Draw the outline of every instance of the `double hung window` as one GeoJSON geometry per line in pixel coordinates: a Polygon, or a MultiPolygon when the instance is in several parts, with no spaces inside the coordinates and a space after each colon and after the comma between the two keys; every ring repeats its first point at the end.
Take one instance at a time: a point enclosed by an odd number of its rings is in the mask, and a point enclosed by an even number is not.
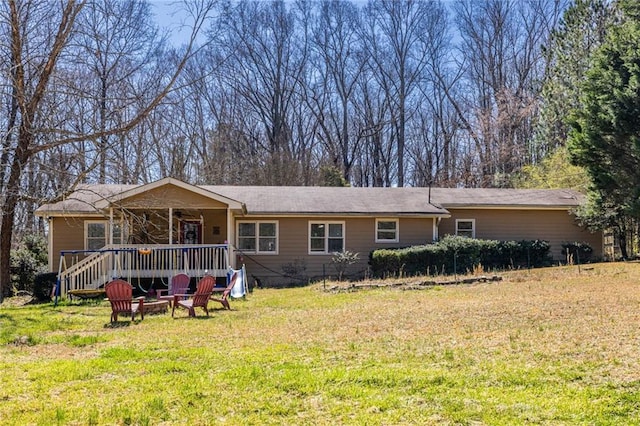
{"type": "Polygon", "coordinates": [[[107,240],[108,236],[107,232],[108,228],[108,221],[85,221],[85,250],[98,250],[102,248],[107,245],[107,240]]]}
{"type": "Polygon", "coordinates": [[[475,219],[456,219],[456,235],[471,238],[475,238],[475,219]]]}
{"type": "Polygon", "coordinates": [[[330,254],[336,252],[343,252],[345,247],[344,230],[344,222],[309,222],[309,252],[312,254],[330,254]]]}
{"type": "Polygon", "coordinates": [[[278,222],[274,221],[244,221],[238,223],[237,242],[237,246],[241,251],[266,254],[277,254],[278,248],[278,222]]]}
{"type": "Polygon", "coordinates": [[[376,230],[375,241],[384,243],[387,242],[392,243],[396,243],[399,241],[398,224],[398,220],[394,219],[376,219],[376,230]]]}
{"type": "MultiPolygon", "coordinates": [[[[109,221],[105,220],[91,220],[89,221],[85,221],[85,250],[99,250],[109,244],[109,221]]],[[[113,221],[113,244],[122,244],[126,241],[125,228],[122,223],[113,221]]]]}

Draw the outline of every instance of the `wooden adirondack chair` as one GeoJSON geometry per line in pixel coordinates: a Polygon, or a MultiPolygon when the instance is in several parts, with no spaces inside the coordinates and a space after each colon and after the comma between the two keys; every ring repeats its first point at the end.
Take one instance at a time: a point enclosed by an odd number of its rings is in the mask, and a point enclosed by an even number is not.
{"type": "Polygon", "coordinates": [[[182,307],[188,310],[189,316],[196,317],[195,308],[200,307],[204,310],[207,316],[209,316],[208,308],[207,306],[215,284],[215,279],[211,276],[204,276],[198,283],[195,294],[174,294],[172,317],[173,317],[176,307],[182,307]]]}
{"type": "Polygon", "coordinates": [[[119,314],[124,314],[131,315],[131,320],[135,320],[135,315],[139,312],[142,320],[144,317],[144,297],[139,297],[134,300],[132,297],[133,289],[131,285],[127,281],[120,279],[115,279],[105,285],[105,292],[107,297],[110,302],[112,310],[111,323],[116,322],[119,314]]]}
{"type": "Polygon", "coordinates": [[[229,298],[230,294],[238,279],[241,279],[240,275],[240,271],[233,271],[233,272],[229,279],[226,287],[222,288],[214,288],[213,291],[214,293],[221,292],[221,295],[218,297],[212,296],[211,300],[219,302],[222,304],[223,308],[230,310],[229,298]]]}
{"type": "Polygon", "coordinates": [[[187,294],[189,289],[190,279],[188,275],[184,273],[180,273],[172,277],[171,282],[170,289],[165,289],[157,290],[157,295],[158,300],[169,300],[169,307],[171,307],[174,298],[174,294],[187,294]]]}

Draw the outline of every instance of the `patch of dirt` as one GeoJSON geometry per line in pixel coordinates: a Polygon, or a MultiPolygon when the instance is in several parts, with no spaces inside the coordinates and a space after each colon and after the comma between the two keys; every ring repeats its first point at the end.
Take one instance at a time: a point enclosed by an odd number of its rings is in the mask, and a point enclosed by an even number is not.
{"type": "Polygon", "coordinates": [[[413,290],[445,285],[468,284],[482,283],[502,281],[502,276],[484,276],[464,277],[444,279],[435,279],[415,278],[378,280],[368,281],[363,281],[355,283],[334,283],[324,291],[335,292],[346,292],[369,289],[380,288],[397,288],[403,290],[413,290]]]}

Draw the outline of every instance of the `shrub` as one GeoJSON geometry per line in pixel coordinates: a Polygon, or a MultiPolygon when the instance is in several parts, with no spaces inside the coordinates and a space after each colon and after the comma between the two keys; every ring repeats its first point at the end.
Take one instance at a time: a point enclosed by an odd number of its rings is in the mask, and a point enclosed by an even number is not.
{"type": "Polygon", "coordinates": [[[510,241],[482,240],[456,236],[446,236],[441,241],[431,244],[395,249],[374,250],[369,256],[372,273],[379,277],[405,275],[431,274],[432,272],[451,273],[462,273],[479,269],[504,269],[524,267],[543,266],[550,263],[550,246],[548,242],[539,240],[529,241],[510,241]]]}
{"type": "Polygon", "coordinates": [[[567,264],[590,262],[593,251],[592,247],[588,244],[583,242],[566,242],[562,244],[562,252],[563,256],[567,259],[567,264]]]}
{"type": "Polygon", "coordinates": [[[46,242],[43,237],[35,235],[27,235],[22,240],[19,248],[11,251],[10,255],[11,263],[10,267],[11,285],[13,292],[24,291],[33,293],[34,280],[37,274],[45,272],[47,267],[47,259],[46,242]]]}
{"type": "Polygon", "coordinates": [[[57,280],[57,272],[49,272],[36,275],[33,286],[33,297],[39,302],[47,302],[51,300],[51,293],[53,288],[56,284],[57,280]]]}
{"type": "Polygon", "coordinates": [[[338,280],[342,281],[345,273],[349,265],[356,263],[359,259],[359,253],[346,250],[339,252],[334,252],[332,258],[332,262],[338,274],[338,280]]]}

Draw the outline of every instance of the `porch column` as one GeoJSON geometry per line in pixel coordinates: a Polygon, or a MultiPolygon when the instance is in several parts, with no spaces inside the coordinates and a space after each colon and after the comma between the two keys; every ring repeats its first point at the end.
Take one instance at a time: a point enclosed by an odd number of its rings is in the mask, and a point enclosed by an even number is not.
{"type": "Polygon", "coordinates": [[[173,208],[171,207],[169,207],[169,245],[173,245],[173,208]]]}
{"type": "Polygon", "coordinates": [[[113,240],[114,216],[113,207],[110,207],[109,212],[109,235],[108,242],[109,246],[113,246],[113,240]]]}
{"type": "Polygon", "coordinates": [[[227,223],[227,241],[229,261],[229,266],[236,270],[236,263],[235,252],[233,244],[235,240],[235,230],[233,224],[233,219],[231,210],[229,207],[226,209],[227,223]]]}
{"type": "Polygon", "coordinates": [[[48,234],[48,263],[49,271],[54,271],[53,266],[54,268],[54,252],[53,247],[54,239],[54,231],[53,222],[54,218],[48,215],[46,218],[48,234]]]}

